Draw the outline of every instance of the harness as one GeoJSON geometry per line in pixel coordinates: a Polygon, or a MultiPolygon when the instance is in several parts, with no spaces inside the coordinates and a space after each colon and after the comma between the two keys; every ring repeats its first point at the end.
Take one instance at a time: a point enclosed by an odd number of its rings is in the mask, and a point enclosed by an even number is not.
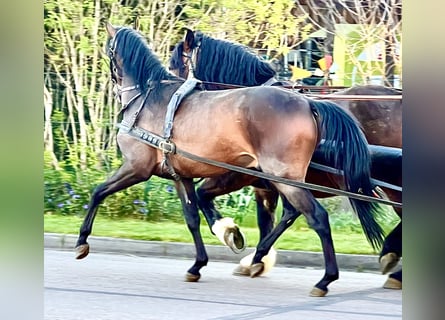
{"type": "MultiPolygon", "coordinates": [[[[370,202],[377,202],[398,207],[402,207],[401,203],[381,198],[377,198],[342,190],[317,185],[305,182],[301,182],[276,176],[259,171],[201,157],[177,148],[171,138],[173,127],[173,121],[175,113],[181,102],[196,86],[200,81],[193,77],[193,73],[189,73],[189,77],[177,90],[172,96],[167,107],[166,117],[164,123],[163,132],[163,136],[151,132],[136,126],[137,121],[150,93],[153,89],[153,85],[149,82],[148,88],[139,106],[136,111],[129,119],[121,121],[117,126],[122,132],[130,135],[136,139],[144,143],[161,150],[163,153],[163,160],[161,164],[161,168],[171,175],[174,180],[178,182],[185,196],[186,202],[189,202],[185,188],[181,181],[181,177],[175,172],[173,167],[170,162],[170,154],[178,154],[192,160],[215,166],[264,179],[310,190],[324,192],[370,202]]],[[[120,100],[120,93],[139,89],[138,85],[121,88],[117,83],[113,73],[112,79],[116,89],[116,94],[120,100]]],[[[118,115],[124,111],[141,96],[141,92],[139,92],[123,105],[118,115]]],[[[113,55],[116,43],[112,43],[110,51],[110,61],[113,61],[113,55]]],[[[273,84],[274,77],[266,82],[273,84]]],[[[341,174],[336,168],[334,173],[341,174]]],[[[322,169],[321,164],[317,169],[322,169]]]]}

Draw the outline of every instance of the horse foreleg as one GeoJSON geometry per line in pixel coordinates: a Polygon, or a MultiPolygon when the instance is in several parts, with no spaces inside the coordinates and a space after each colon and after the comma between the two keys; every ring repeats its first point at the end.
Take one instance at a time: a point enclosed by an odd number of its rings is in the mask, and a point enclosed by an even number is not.
{"type": "Polygon", "coordinates": [[[246,248],[246,242],[245,237],[238,227],[234,222],[232,218],[224,218],[216,209],[213,202],[214,198],[220,195],[226,194],[240,189],[245,186],[249,185],[254,178],[234,172],[229,172],[216,178],[206,179],[202,185],[197,190],[198,205],[205,217],[212,233],[224,244],[230,247],[234,253],[241,253],[246,248]]]}
{"type": "Polygon", "coordinates": [[[182,179],[181,181],[175,183],[177,192],[182,204],[183,212],[187,226],[191,233],[195,244],[196,254],[195,262],[191,268],[188,271],[186,275],[186,281],[195,282],[199,280],[201,276],[200,271],[202,267],[207,265],[208,258],[202,238],[200,231],[200,218],[197,205],[197,199],[192,179],[182,179]]]}
{"type": "Polygon", "coordinates": [[[279,193],[274,189],[263,189],[255,188],[255,194],[257,213],[257,224],[259,228],[260,235],[259,240],[260,241],[266,237],[272,230],[274,226],[275,218],[275,212],[278,202],[279,193]]]}
{"type": "Polygon", "coordinates": [[[280,221],[275,228],[266,235],[258,244],[255,251],[250,268],[250,276],[253,277],[259,276],[267,272],[268,268],[267,263],[269,259],[267,256],[270,255],[270,257],[274,258],[275,254],[272,247],[273,245],[283,232],[290,227],[301,213],[291,206],[289,202],[282,196],[283,206],[283,213],[282,217],[280,221]]]}
{"type": "MultiPolygon", "coordinates": [[[[259,238],[260,243],[272,230],[274,226],[275,216],[275,212],[278,201],[278,192],[274,189],[263,189],[261,185],[255,188],[255,195],[257,211],[257,223],[260,235],[259,238]]],[[[256,252],[254,252],[241,259],[240,263],[234,270],[232,274],[242,276],[250,276],[250,268],[254,256],[256,252]]],[[[276,252],[272,247],[266,256],[263,257],[261,261],[264,263],[264,271],[260,274],[265,274],[275,265],[276,259],[276,252]]]]}
{"type": "Polygon", "coordinates": [[[79,237],[76,246],[76,259],[81,259],[85,257],[89,254],[89,245],[87,242],[87,238],[91,233],[93,224],[99,204],[108,196],[149,178],[150,174],[146,171],[143,173],[135,171],[133,166],[128,163],[124,163],[113,176],[100,185],[94,190],[88,207],[88,211],[80,228],[79,237]]]}

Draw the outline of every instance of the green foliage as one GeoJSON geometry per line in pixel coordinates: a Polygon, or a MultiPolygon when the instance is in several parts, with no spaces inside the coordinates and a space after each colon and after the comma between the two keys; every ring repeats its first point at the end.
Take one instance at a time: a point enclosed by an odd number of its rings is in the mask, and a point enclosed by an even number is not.
{"type": "MultiPolygon", "coordinates": [[[[88,208],[88,204],[93,190],[108,177],[120,165],[120,161],[116,161],[106,170],[90,164],[86,170],[74,170],[76,166],[60,163],[61,169],[57,170],[52,167],[50,155],[45,151],[44,172],[44,212],[56,214],[76,216],[84,216],[88,208]]],[[[172,181],[153,177],[149,180],[107,197],[99,207],[98,214],[105,217],[116,218],[135,218],[155,222],[167,221],[174,222],[183,222],[182,208],[172,181]]],[[[215,199],[215,206],[223,216],[233,217],[237,224],[257,228],[256,209],[253,187],[246,187],[240,190],[227,195],[220,196],[215,199]]],[[[347,204],[347,200],[340,197],[334,197],[319,200],[328,212],[332,230],[337,231],[361,234],[362,228],[358,219],[347,204]]],[[[388,231],[398,223],[399,219],[395,213],[389,208],[385,208],[387,213],[380,217],[378,222],[388,231]]],[[[309,228],[304,217],[300,217],[290,228],[295,231],[307,231],[309,228]]],[[[282,208],[280,201],[276,211],[276,220],[280,219],[282,208]]]]}
{"type": "Polygon", "coordinates": [[[223,212],[225,216],[232,217],[236,223],[240,224],[244,222],[246,216],[256,215],[256,208],[254,198],[254,191],[252,187],[246,187],[242,189],[229,194],[218,197],[215,200],[215,207],[223,212]]]}
{"type": "MultiPolygon", "coordinates": [[[[192,237],[184,222],[178,223],[169,221],[155,222],[126,217],[122,218],[111,218],[99,214],[95,221],[92,235],[141,240],[154,241],[193,242],[192,237]]],[[[310,251],[321,252],[321,247],[320,241],[317,235],[313,230],[305,229],[300,229],[296,230],[290,227],[279,239],[274,246],[277,249],[310,251]]],[[[335,245],[336,253],[363,254],[375,254],[363,234],[340,230],[333,230],[333,238],[335,245]]],[[[44,232],[67,234],[78,234],[83,218],[79,216],[74,216],[54,214],[44,214],[44,232]]],[[[239,225],[247,239],[247,244],[250,248],[256,246],[259,236],[258,228],[254,225],[250,226],[243,223],[239,225]]],[[[218,245],[222,243],[212,234],[205,222],[201,221],[201,233],[205,244],[218,245]]]]}
{"type": "Polygon", "coordinates": [[[292,14],[292,10],[295,4],[291,1],[283,0],[272,1],[264,0],[248,0],[246,1],[204,1],[209,14],[202,15],[203,8],[201,10],[191,7],[186,9],[187,17],[185,26],[200,30],[216,37],[223,37],[229,40],[258,48],[267,49],[268,55],[272,58],[276,55],[284,54],[288,52],[289,48],[306,39],[313,26],[309,24],[305,23],[305,16],[297,17],[292,14]]]}

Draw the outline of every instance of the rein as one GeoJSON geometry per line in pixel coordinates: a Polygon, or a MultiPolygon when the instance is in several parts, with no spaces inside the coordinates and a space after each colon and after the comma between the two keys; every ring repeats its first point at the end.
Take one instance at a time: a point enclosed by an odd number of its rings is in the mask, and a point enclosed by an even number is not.
{"type": "Polygon", "coordinates": [[[402,203],[391,201],[386,199],[378,198],[333,188],[326,187],[305,182],[301,182],[285,178],[279,177],[266,173],[230,164],[201,157],[178,148],[171,142],[168,143],[168,148],[164,147],[165,140],[164,138],[141,128],[135,127],[132,127],[128,133],[129,134],[138,140],[151,146],[159,149],[166,153],[177,154],[192,160],[210,165],[215,166],[264,179],[296,187],[348,197],[369,202],[376,202],[397,207],[402,207],[402,203]]]}
{"type": "MultiPolygon", "coordinates": [[[[319,170],[338,175],[343,175],[343,171],[338,169],[333,168],[328,166],[316,163],[315,163],[311,161],[310,163],[310,167],[319,170]]],[[[377,179],[371,178],[371,182],[381,187],[385,187],[396,191],[402,192],[402,187],[382,181],[377,179]]]]}
{"type": "MultiPolygon", "coordinates": [[[[177,107],[180,103],[181,97],[185,96],[196,84],[196,80],[188,80],[174,95],[170,101],[164,127],[165,138],[138,127],[135,124],[139,115],[153,86],[149,87],[138,109],[132,116],[129,121],[122,120],[118,126],[125,133],[129,134],[138,140],[163,151],[164,157],[164,163],[167,167],[167,170],[177,182],[180,178],[169,164],[167,160],[167,155],[172,154],[177,154],[192,160],[214,166],[272,181],[306,189],[333,194],[370,202],[375,202],[398,207],[402,207],[402,203],[391,201],[387,199],[377,198],[347,191],[342,190],[289,179],[275,176],[267,173],[201,157],[178,148],[170,139],[171,131],[173,123],[173,116],[177,107]]],[[[320,170],[336,174],[342,174],[343,171],[311,162],[311,166],[320,170]]],[[[378,180],[372,179],[373,182],[380,186],[388,187],[401,192],[402,188],[378,180]]],[[[124,110],[142,94],[139,93],[121,108],[121,112],[124,110]]]]}

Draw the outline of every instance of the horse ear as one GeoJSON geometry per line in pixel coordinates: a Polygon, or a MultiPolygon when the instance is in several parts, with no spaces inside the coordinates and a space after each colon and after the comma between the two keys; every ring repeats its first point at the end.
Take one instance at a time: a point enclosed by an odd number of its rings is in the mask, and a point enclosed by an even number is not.
{"type": "Polygon", "coordinates": [[[184,50],[187,51],[191,50],[193,46],[194,40],[194,32],[190,29],[189,28],[185,28],[186,32],[184,42],[184,50]]]}
{"type": "Polygon", "coordinates": [[[110,37],[114,37],[116,33],[116,29],[115,28],[112,24],[107,21],[106,24],[106,28],[108,33],[110,37]]]}

